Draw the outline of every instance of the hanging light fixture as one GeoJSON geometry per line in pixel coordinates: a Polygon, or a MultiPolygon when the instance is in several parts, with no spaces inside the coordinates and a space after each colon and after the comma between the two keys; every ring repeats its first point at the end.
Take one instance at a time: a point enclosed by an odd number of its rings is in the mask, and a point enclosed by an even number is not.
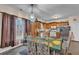
{"type": "Polygon", "coordinates": [[[31,8],[30,19],[33,23],[34,21],[35,23],[36,17],[34,14],[34,4],[29,5],[31,6],[31,8]]]}

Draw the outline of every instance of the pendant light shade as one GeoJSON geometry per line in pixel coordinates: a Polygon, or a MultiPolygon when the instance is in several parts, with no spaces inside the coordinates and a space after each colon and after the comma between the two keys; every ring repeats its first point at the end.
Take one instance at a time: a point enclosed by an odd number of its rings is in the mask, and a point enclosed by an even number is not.
{"type": "Polygon", "coordinates": [[[32,22],[35,22],[36,18],[35,14],[34,16],[34,10],[33,12],[34,8],[34,4],[29,5],[31,6],[31,12],[29,18],[32,22]]]}

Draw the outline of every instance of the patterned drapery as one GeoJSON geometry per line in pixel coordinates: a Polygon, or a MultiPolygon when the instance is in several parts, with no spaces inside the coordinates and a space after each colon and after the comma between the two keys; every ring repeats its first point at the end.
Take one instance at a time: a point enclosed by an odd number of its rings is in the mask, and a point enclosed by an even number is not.
{"type": "Polygon", "coordinates": [[[1,47],[8,47],[10,42],[10,15],[3,13],[2,24],[2,40],[1,47]]]}
{"type": "Polygon", "coordinates": [[[27,29],[27,35],[30,35],[31,33],[31,24],[30,20],[27,20],[26,24],[27,23],[26,25],[27,29]]]}
{"type": "Polygon", "coordinates": [[[15,20],[16,22],[16,17],[12,16],[11,16],[10,20],[11,18],[10,23],[10,46],[15,46],[17,44],[15,43],[16,37],[16,32],[15,34],[16,28],[15,27],[16,25],[15,20]]]}
{"type": "Polygon", "coordinates": [[[29,24],[31,23],[29,21],[28,22],[26,22],[26,25],[25,25],[25,19],[20,18],[13,15],[9,15],[10,14],[2,13],[2,34],[1,34],[1,46],[3,49],[4,47],[12,46],[12,47],[18,44],[17,42],[21,41],[21,40],[19,40],[17,38],[18,37],[19,39],[24,39],[23,37],[25,36],[23,36],[25,32],[25,26],[27,27],[26,30],[28,32],[28,34],[30,34],[30,25],[29,24]],[[18,21],[20,21],[19,23],[18,21]],[[19,25],[18,27],[17,25],[19,25]],[[19,28],[18,30],[17,28],[19,28]],[[18,20],[18,21],[17,20],[18,20]],[[28,25],[27,24],[28,24],[28,25]],[[19,34],[19,35],[18,35],[19,34]]]}

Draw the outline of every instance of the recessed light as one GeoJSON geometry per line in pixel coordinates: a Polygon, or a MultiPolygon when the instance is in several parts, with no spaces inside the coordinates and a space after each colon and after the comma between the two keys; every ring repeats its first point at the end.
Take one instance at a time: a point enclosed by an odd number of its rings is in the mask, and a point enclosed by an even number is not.
{"type": "Polygon", "coordinates": [[[61,15],[54,15],[50,17],[56,19],[58,18],[61,18],[61,15]]]}

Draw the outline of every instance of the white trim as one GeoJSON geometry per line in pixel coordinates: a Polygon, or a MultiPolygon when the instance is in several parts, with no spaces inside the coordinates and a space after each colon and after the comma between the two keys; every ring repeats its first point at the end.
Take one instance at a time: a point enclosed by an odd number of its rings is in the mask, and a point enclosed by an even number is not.
{"type": "Polygon", "coordinates": [[[10,46],[5,48],[0,48],[0,54],[8,51],[16,48],[24,44],[19,44],[13,47],[10,46]]]}
{"type": "Polygon", "coordinates": [[[1,45],[1,38],[2,26],[2,13],[0,13],[0,47],[1,45]]]}

